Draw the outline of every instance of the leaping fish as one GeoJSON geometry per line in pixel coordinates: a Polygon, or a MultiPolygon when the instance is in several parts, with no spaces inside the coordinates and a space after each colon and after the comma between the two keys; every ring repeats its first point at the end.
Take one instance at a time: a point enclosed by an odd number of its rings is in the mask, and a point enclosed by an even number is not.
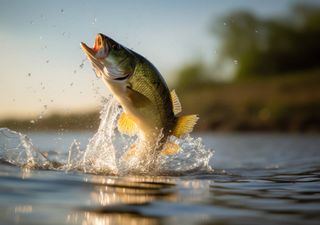
{"type": "MultiPolygon", "coordinates": [[[[154,65],[141,55],[127,48],[101,33],[97,34],[93,48],[88,47],[85,43],[81,42],[81,47],[90,61],[97,76],[102,78],[103,81],[110,90],[123,109],[123,113],[119,116],[118,123],[118,130],[122,133],[131,136],[141,132],[146,142],[150,145],[158,144],[157,152],[162,154],[171,155],[177,153],[180,148],[177,144],[167,141],[169,136],[173,135],[179,138],[191,132],[198,119],[198,115],[190,115],[178,116],[182,109],[175,90],[170,92],[164,79],[154,65]],[[158,136],[163,134],[159,144],[158,136]]],[[[131,147],[131,154],[135,153],[134,147],[131,147]]]]}

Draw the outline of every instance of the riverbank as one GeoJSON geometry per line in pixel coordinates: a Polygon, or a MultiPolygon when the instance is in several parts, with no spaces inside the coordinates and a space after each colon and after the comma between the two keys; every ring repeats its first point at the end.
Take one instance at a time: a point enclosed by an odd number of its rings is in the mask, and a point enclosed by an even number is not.
{"type": "Polygon", "coordinates": [[[294,132],[315,131],[320,131],[320,70],[308,72],[269,77],[265,79],[255,79],[243,81],[237,81],[230,83],[208,83],[196,86],[192,89],[179,94],[185,113],[190,113],[199,112],[200,118],[197,129],[203,131],[211,130],[220,131],[290,131],[294,132]]]}

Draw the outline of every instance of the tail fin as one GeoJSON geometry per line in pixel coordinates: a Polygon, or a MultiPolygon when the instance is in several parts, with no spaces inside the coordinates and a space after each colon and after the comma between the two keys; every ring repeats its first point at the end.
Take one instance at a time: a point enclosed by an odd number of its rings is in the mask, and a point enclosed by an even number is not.
{"type": "Polygon", "coordinates": [[[179,137],[183,136],[189,133],[193,130],[193,128],[197,122],[199,118],[197,115],[188,115],[184,116],[178,117],[176,125],[174,129],[173,134],[174,136],[179,137]]]}

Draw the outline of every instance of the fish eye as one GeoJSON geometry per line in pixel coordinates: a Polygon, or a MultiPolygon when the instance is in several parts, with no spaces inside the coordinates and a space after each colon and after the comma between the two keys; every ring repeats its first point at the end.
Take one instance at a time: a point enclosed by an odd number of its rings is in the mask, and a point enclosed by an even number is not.
{"type": "Polygon", "coordinates": [[[113,44],[111,47],[113,48],[111,49],[118,50],[120,49],[120,45],[118,44],[113,44]]]}

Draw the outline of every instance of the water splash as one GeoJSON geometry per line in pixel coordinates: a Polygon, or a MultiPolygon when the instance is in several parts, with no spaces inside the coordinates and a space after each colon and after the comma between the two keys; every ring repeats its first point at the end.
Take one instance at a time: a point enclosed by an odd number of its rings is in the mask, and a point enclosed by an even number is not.
{"type": "Polygon", "coordinates": [[[169,137],[170,142],[177,143],[180,147],[180,151],[175,155],[168,156],[155,154],[162,136],[159,136],[159,141],[152,145],[146,144],[141,135],[134,137],[130,137],[120,134],[117,130],[117,120],[122,110],[113,97],[102,98],[102,103],[103,107],[100,113],[101,122],[98,130],[90,140],[85,150],[80,148],[80,144],[76,139],[71,145],[67,153],[53,159],[47,154],[41,152],[33,145],[31,140],[26,135],[4,128],[0,128],[0,159],[15,165],[28,168],[47,169],[70,171],[82,171],[87,173],[120,175],[133,174],[164,175],[174,175],[196,173],[208,173],[213,171],[209,164],[213,156],[213,151],[203,146],[201,138],[195,138],[188,135],[183,138],[169,137]],[[134,145],[135,151],[141,153],[128,157],[134,145]]]}
{"type": "Polygon", "coordinates": [[[99,128],[97,132],[89,142],[85,151],[83,157],[80,167],[82,167],[84,171],[97,173],[98,172],[117,173],[116,159],[115,155],[116,151],[113,140],[115,133],[114,131],[116,120],[120,112],[119,106],[118,105],[113,98],[110,97],[102,100],[104,106],[101,112],[100,118],[101,120],[99,128]]]}
{"type": "Polygon", "coordinates": [[[30,168],[48,168],[50,165],[50,161],[47,160],[46,157],[33,146],[31,140],[27,136],[17,132],[11,130],[7,128],[0,128],[0,159],[7,162],[18,166],[30,168]]]}

